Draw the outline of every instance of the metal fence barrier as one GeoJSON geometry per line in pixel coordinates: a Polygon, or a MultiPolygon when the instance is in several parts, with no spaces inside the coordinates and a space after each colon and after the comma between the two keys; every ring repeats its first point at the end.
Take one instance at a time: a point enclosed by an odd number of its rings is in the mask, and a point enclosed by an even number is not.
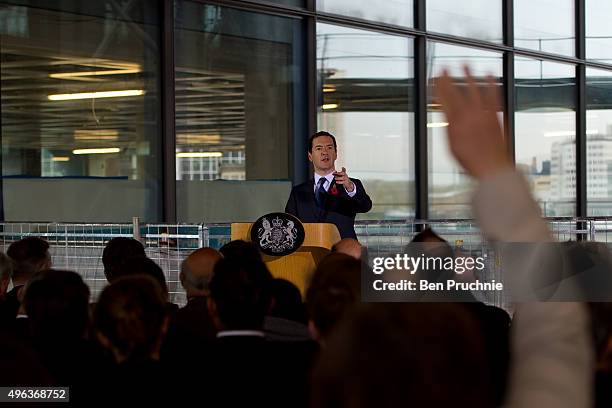
{"type": "MultiPolygon", "coordinates": [[[[179,282],[180,263],[192,250],[206,246],[218,248],[230,241],[230,224],[140,224],[136,218],[132,224],[84,224],[62,223],[0,223],[0,250],[5,251],[12,242],[27,236],[36,236],[46,239],[49,243],[54,268],[78,271],[89,286],[92,294],[92,300],[96,299],[106,284],[101,257],[103,249],[109,240],[116,237],[134,237],[142,242],[148,255],[165,271],[171,301],[183,306],[186,302],[185,293],[179,282]]],[[[368,248],[368,255],[372,257],[401,252],[414,236],[425,227],[430,227],[449,242],[454,248],[474,253],[483,252],[486,242],[474,220],[437,220],[433,221],[357,221],[356,230],[360,242],[368,248]]],[[[581,218],[577,219],[548,219],[552,234],[559,242],[579,239],[602,242],[612,241],[612,218],[581,218]]],[[[504,306],[506,300],[495,294],[484,300],[489,303],[504,306]]],[[[493,264],[486,279],[495,279],[499,271],[493,264]]]]}

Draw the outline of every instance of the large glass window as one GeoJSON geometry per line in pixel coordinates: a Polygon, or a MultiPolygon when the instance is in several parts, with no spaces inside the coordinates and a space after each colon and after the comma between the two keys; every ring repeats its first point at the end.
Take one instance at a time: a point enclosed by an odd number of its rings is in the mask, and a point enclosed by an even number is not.
{"type": "Polygon", "coordinates": [[[400,26],[413,27],[413,0],[316,0],[316,6],[318,11],[326,12],[354,17],[362,19],[382,22],[400,26]]]}
{"type": "Polygon", "coordinates": [[[474,0],[466,1],[444,0],[427,0],[426,4],[427,8],[427,30],[458,36],[468,37],[500,43],[503,42],[502,4],[502,0],[474,0]]]}
{"type": "Polygon", "coordinates": [[[586,106],[587,110],[586,117],[587,155],[587,180],[588,216],[612,216],[612,71],[593,69],[586,69],[586,106]]]}
{"type": "Polygon", "coordinates": [[[562,64],[517,56],[515,62],[516,97],[515,132],[515,150],[516,166],[528,176],[532,191],[545,216],[575,216],[576,178],[575,116],[575,66],[562,64]]]}
{"type": "Polygon", "coordinates": [[[518,47],[570,56],[575,56],[575,21],[574,0],[514,0],[514,45],[518,47]]]}
{"type": "Polygon", "coordinates": [[[5,219],[11,221],[67,221],[84,222],[107,221],[129,221],[136,215],[147,221],[157,221],[160,216],[160,168],[159,29],[156,3],[142,0],[119,2],[52,2],[42,0],[14,2],[10,5],[0,3],[0,27],[1,87],[2,183],[5,219]]]}
{"type": "Polygon", "coordinates": [[[324,24],[317,24],[317,58],[319,101],[318,128],[335,134],[338,144],[337,170],[345,166],[349,176],[361,179],[373,201],[372,211],[359,217],[375,219],[405,218],[414,216],[414,114],[412,86],[413,82],[413,41],[408,38],[324,24]]]}
{"type": "Polygon", "coordinates": [[[586,0],[585,8],[586,16],[586,58],[608,63],[612,63],[612,25],[609,23],[612,15],[612,3],[608,0],[586,0]]]}
{"type": "MultiPolygon", "coordinates": [[[[447,122],[440,105],[430,89],[428,93],[427,117],[428,143],[429,201],[430,208],[429,212],[430,218],[466,218],[471,217],[471,197],[473,189],[473,180],[456,161],[450,152],[447,140],[447,122]]],[[[463,83],[462,77],[464,77],[463,66],[467,64],[478,82],[484,82],[488,74],[495,78],[500,87],[502,86],[502,55],[498,53],[434,42],[429,42],[427,50],[429,64],[428,73],[430,86],[432,79],[440,75],[444,68],[448,69],[459,85],[463,83]]],[[[502,106],[496,107],[501,119],[503,110],[502,106]]]]}
{"type": "Polygon", "coordinates": [[[251,221],[268,212],[283,210],[291,188],[293,141],[300,132],[305,132],[305,100],[303,34],[303,24],[298,20],[242,11],[229,8],[179,0],[176,10],[175,52],[177,207],[178,217],[181,222],[208,222],[251,221]]]}

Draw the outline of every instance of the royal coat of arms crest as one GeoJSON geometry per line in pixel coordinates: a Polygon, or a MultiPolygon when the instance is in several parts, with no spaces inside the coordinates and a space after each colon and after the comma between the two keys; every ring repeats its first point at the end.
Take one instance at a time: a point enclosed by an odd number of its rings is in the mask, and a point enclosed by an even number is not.
{"type": "Polygon", "coordinates": [[[253,224],[251,232],[251,239],[258,247],[262,252],[269,255],[278,256],[286,255],[295,251],[303,243],[304,237],[304,230],[300,221],[295,217],[289,214],[283,213],[272,213],[261,217],[253,224]]]}

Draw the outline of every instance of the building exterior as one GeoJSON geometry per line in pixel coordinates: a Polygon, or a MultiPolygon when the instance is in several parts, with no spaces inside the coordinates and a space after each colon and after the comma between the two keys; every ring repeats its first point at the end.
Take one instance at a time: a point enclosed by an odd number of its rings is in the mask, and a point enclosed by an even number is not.
{"type": "MultiPolygon", "coordinates": [[[[589,192],[589,199],[595,215],[606,215],[605,208],[611,204],[610,199],[612,192],[612,135],[597,135],[589,138],[586,155],[587,161],[587,188],[589,192]]],[[[577,183],[576,178],[576,165],[575,142],[572,138],[567,140],[555,142],[551,151],[552,163],[552,172],[556,174],[552,180],[548,194],[552,195],[552,201],[559,203],[571,203],[575,201],[577,183]]],[[[554,208],[550,209],[550,215],[558,214],[562,216],[571,211],[571,206],[559,204],[554,208]]]]}

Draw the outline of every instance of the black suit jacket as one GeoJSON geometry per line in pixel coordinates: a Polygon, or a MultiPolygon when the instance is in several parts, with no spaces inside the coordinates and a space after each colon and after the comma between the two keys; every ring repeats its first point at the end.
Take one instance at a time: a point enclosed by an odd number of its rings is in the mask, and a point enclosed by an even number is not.
{"type": "Polygon", "coordinates": [[[310,366],[314,360],[318,347],[314,341],[281,342],[269,341],[265,337],[247,336],[218,337],[210,347],[202,347],[199,355],[195,354],[190,363],[192,367],[204,367],[203,373],[192,377],[194,384],[183,383],[182,388],[188,392],[192,390],[201,396],[204,384],[209,407],[234,407],[251,406],[304,408],[308,407],[309,381],[310,366]],[[203,359],[199,363],[197,359],[203,359]]]}
{"type": "Polygon", "coordinates": [[[342,185],[336,185],[335,180],[331,184],[326,194],[324,194],[322,200],[323,204],[321,208],[316,204],[314,190],[314,179],[296,186],[292,190],[290,196],[286,205],[285,212],[292,214],[299,218],[302,222],[313,223],[332,223],[336,225],[342,238],[352,238],[356,239],[356,234],[354,228],[355,214],[368,212],[372,206],[372,202],[360,180],[351,178],[357,189],[357,191],[354,197],[350,197],[342,185]]]}
{"type": "Polygon", "coordinates": [[[188,303],[182,308],[176,311],[171,318],[167,333],[162,346],[161,357],[164,363],[170,364],[174,364],[175,360],[189,359],[193,354],[201,352],[201,348],[212,342],[215,338],[216,330],[207,308],[207,297],[203,296],[188,298],[188,303]]]}

